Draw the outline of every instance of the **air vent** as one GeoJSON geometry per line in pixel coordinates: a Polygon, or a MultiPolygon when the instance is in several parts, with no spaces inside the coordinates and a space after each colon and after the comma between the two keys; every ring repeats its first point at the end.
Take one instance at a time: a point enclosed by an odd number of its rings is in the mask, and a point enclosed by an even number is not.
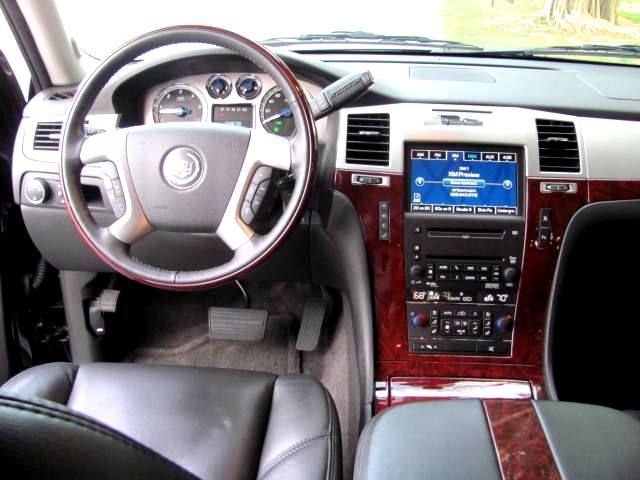
{"type": "Polygon", "coordinates": [[[47,99],[48,100],[53,101],[57,101],[64,100],[72,98],[75,94],[75,91],[71,90],[66,90],[68,91],[62,91],[51,94],[47,99]]]}
{"type": "Polygon", "coordinates": [[[346,163],[353,164],[380,166],[389,166],[389,145],[390,123],[389,114],[348,114],[347,134],[346,163]]]}
{"type": "Polygon", "coordinates": [[[62,126],[62,122],[38,122],[35,133],[33,146],[34,150],[50,150],[55,151],[59,149],[62,126]]]}
{"type": "Polygon", "coordinates": [[[579,152],[575,125],[571,122],[537,119],[536,123],[538,136],[540,171],[547,172],[580,172],[580,165],[579,152]]]}

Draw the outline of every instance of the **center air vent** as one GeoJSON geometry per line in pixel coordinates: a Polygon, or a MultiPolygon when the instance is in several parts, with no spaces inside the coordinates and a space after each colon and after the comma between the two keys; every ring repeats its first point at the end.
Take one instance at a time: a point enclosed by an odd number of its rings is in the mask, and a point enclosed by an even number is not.
{"type": "Polygon", "coordinates": [[[57,101],[64,100],[72,98],[75,94],[75,91],[71,90],[66,90],[68,91],[61,91],[51,94],[48,98],[47,96],[47,100],[53,101],[57,101]]]}
{"type": "Polygon", "coordinates": [[[552,120],[536,119],[538,138],[540,167],[540,171],[547,172],[580,172],[580,167],[579,151],[576,132],[574,123],[570,122],[552,120]]]}
{"type": "Polygon", "coordinates": [[[59,148],[62,126],[62,122],[38,122],[35,133],[33,146],[34,150],[48,150],[57,151],[59,148]]]}
{"type": "Polygon", "coordinates": [[[390,119],[389,114],[348,114],[347,131],[346,163],[377,166],[389,166],[389,151],[390,119]]]}

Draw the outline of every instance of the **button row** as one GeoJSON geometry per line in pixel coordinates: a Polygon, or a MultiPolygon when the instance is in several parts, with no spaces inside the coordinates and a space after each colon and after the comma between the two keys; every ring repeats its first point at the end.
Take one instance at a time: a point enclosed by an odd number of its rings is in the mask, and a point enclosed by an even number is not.
{"type": "Polygon", "coordinates": [[[474,214],[479,215],[517,215],[517,208],[509,207],[469,206],[443,205],[439,205],[411,204],[411,212],[434,213],[474,214]]]}
{"type": "Polygon", "coordinates": [[[492,354],[506,354],[510,353],[511,346],[510,342],[470,341],[426,341],[424,342],[412,342],[410,348],[411,353],[469,353],[492,354]]]}
{"type": "Polygon", "coordinates": [[[380,201],[378,204],[378,213],[379,227],[378,231],[379,235],[379,240],[385,241],[389,241],[390,235],[390,205],[388,201],[380,201]]]}
{"type": "Polygon", "coordinates": [[[435,160],[464,161],[480,161],[503,162],[516,162],[518,156],[514,153],[487,152],[469,151],[454,151],[434,150],[412,149],[411,152],[411,160],[427,160],[425,159],[435,160]]]}
{"type": "Polygon", "coordinates": [[[242,220],[248,224],[252,222],[259,209],[266,195],[269,188],[272,175],[272,170],[270,167],[260,166],[255,172],[246,193],[240,214],[242,220]]]}

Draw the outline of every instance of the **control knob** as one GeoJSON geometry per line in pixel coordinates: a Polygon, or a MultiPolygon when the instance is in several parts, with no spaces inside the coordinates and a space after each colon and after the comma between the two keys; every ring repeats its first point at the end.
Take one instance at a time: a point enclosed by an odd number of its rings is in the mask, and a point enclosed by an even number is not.
{"type": "Polygon", "coordinates": [[[505,282],[510,282],[508,283],[514,282],[518,279],[519,273],[518,269],[513,266],[509,266],[504,268],[503,273],[503,278],[505,282]]]}
{"type": "Polygon", "coordinates": [[[513,317],[510,315],[500,315],[495,321],[495,330],[501,333],[512,331],[511,330],[513,327],[513,317]]]}
{"type": "Polygon", "coordinates": [[[415,264],[410,267],[409,275],[410,273],[411,278],[416,279],[422,279],[425,277],[426,273],[425,269],[422,265],[415,264]]]}
{"type": "Polygon", "coordinates": [[[421,328],[426,328],[428,325],[428,318],[426,314],[422,313],[417,313],[412,319],[412,323],[414,327],[421,328]]]}
{"type": "Polygon", "coordinates": [[[45,202],[49,195],[50,191],[48,183],[44,180],[40,178],[33,178],[28,180],[25,186],[24,190],[24,194],[27,201],[33,205],[39,205],[45,202]]]}

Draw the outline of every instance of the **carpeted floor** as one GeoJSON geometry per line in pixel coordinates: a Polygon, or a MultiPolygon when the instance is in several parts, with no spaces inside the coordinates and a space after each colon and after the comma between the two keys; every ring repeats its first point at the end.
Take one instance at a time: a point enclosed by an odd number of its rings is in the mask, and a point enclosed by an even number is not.
{"type": "Polygon", "coordinates": [[[300,369],[299,355],[295,348],[295,334],[297,330],[297,321],[290,315],[274,315],[267,318],[264,341],[258,342],[251,342],[216,340],[211,340],[208,335],[208,325],[205,317],[202,322],[179,331],[168,334],[164,337],[156,329],[153,337],[132,352],[127,360],[132,362],[171,365],[228,368],[257,371],[265,371],[278,374],[299,373],[300,369]]]}
{"type": "Polygon", "coordinates": [[[237,287],[230,286],[203,292],[177,293],[143,288],[130,298],[127,309],[128,316],[136,319],[140,329],[140,338],[125,360],[140,363],[225,368],[270,372],[276,374],[299,373],[309,374],[321,382],[330,392],[335,402],[341,424],[345,478],[351,477],[358,436],[359,411],[358,380],[349,365],[353,365],[353,339],[348,318],[337,315],[325,326],[321,346],[315,352],[298,352],[295,347],[300,317],[308,290],[303,285],[265,284],[248,286],[251,307],[269,311],[264,340],[257,342],[211,340],[208,335],[207,311],[210,306],[231,307],[243,307],[245,302],[237,287]]]}

